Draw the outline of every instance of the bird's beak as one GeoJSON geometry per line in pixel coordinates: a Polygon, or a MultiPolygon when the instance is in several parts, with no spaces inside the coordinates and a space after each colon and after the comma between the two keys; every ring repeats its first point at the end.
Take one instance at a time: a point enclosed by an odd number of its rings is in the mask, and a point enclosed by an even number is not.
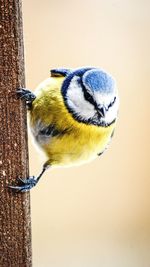
{"type": "Polygon", "coordinates": [[[97,111],[100,115],[101,117],[105,117],[106,111],[105,107],[103,105],[101,108],[100,106],[97,110],[97,111]]]}

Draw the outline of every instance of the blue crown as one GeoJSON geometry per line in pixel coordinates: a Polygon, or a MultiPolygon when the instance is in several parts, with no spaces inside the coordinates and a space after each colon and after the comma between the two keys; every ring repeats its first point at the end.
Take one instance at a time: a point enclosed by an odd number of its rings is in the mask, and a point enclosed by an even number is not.
{"type": "Polygon", "coordinates": [[[62,93],[65,97],[66,96],[67,90],[69,86],[72,79],[76,76],[80,77],[81,79],[85,72],[86,73],[88,70],[95,69],[91,67],[86,67],[84,68],[77,69],[68,74],[68,77],[67,75],[62,85],[62,93]]]}
{"type": "Polygon", "coordinates": [[[70,83],[73,78],[73,77],[77,76],[80,77],[80,83],[82,83],[85,87],[86,88],[95,91],[99,91],[99,92],[108,94],[113,92],[115,87],[115,82],[113,78],[110,75],[103,71],[97,68],[89,67],[85,68],[83,68],[77,69],[69,73],[68,71],[68,74],[65,79],[62,86],[62,94],[65,96],[70,83]]]}
{"type": "Polygon", "coordinates": [[[105,72],[99,69],[92,69],[84,73],[83,78],[82,76],[82,81],[85,87],[88,89],[88,88],[93,91],[99,91],[99,92],[108,94],[113,92],[114,91],[115,83],[114,79],[108,74],[105,72]]]}

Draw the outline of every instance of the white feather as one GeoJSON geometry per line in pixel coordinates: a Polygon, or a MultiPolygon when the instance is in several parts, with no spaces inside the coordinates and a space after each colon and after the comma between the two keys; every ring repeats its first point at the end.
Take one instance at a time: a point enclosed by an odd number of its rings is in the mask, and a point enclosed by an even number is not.
{"type": "MultiPolygon", "coordinates": [[[[75,76],[72,80],[68,88],[67,93],[67,103],[70,108],[77,114],[77,116],[86,120],[94,118],[95,114],[96,114],[96,110],[94,106],[84,98],[84,96],[83,91],[81,86],[78,82],[79,77],[75,76]]],[[[98,105],[102,106],[103,105],[107,108],[114,99],[114,97],[116,97],[116,101],[115,102],[107,111],[104,118],[101,118],[101,122],[103,122],[107,124],[109,124],[117,118],[118,109],[119,103],[117,92],[117,91],[116,87],[113,93],[114,94],[101,94],[103,93],[97,91],[89,93],[93,94],[93,98],[97,104],[98,105]]]]}
{"type": "Polygon", "coordinates": [[[78,76],[75,76],[72,80],[68,88],[67,93],[67,102],[70,108],[79,116],[83,118],[88,120],[90,118],[94,116],[95,112],[94,106],[87,101],[85,100],[83,92],[81,87],[78,82],[78,76]]]}

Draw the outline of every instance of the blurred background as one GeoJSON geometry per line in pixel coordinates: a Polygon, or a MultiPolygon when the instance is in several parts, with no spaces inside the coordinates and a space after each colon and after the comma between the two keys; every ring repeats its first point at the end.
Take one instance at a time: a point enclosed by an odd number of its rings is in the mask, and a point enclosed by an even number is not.
{"type": "MultiPolygon", "coordinates": [[[[23,4],[24,34],[26,71],[26,87],[34,90],[39,83],[49,76],[49,69],[57,67],[63,67],[98,66],[108,71],[116,78],[119,90],[120,100],[120,112],[116,131],[110,147],[100,158],[86,165],[77,167],[56,169],[47,171],[37,187],[31,191],[33,254],[33,267],[150,267],[150,164],[149,160],[150,146],[149,104],[150,94],[150,55],[149,51],[150,45],[150,0],[144,0],[55,0],[25,0],[23,4]]],[[[45,159],[38,153],[29,137],[30,159],[30,175],[39,173],[45,159]]]]}

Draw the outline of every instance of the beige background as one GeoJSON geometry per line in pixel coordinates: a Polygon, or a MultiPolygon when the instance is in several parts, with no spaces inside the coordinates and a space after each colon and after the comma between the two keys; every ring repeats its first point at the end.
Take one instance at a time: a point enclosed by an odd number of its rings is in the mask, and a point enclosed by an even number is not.
{"type": "MultiPolygon", "coordinates": [[[[109,71],[116,77],[121,101],[119,119],[115,135],[110,147],[102,157],[87,165],[64,169],[57,169],[47,172],[37,187],[31,192],[32,210],[33,255],[34,267],[150,267],[150,174],[149,157],[150,145],[149,106],[150,92],[149,88],[150,80],[150,58],[149,54],[150,40],[150,0],[144,0],[59,0],[25,0],[23,5],[27,87],[33,89],[43,80],[48,77],[50,68],[59,67],[77,67],[85,65],[99,66],[109,71]]],[[[37,174],[41,168],[44,159],[30,142],[30,174],[37,174]]]]}

